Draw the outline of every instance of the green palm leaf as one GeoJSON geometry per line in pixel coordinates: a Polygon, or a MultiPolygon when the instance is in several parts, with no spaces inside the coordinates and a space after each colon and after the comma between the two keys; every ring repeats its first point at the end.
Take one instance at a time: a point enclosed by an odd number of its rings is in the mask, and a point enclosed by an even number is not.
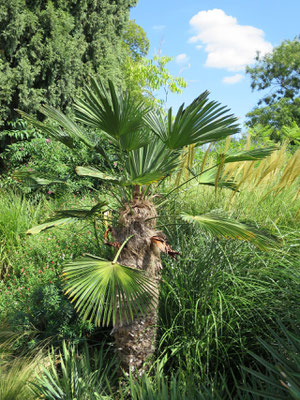
{"type": "Polygon", "coordinates": [[[271,146],[269,147],[251,150],[242,151],[227,153],[229,154],[225,154],[224,163],[236,162],[247,161],[254,161],[263,159],[268,156],[274,151],[279,149],[275,146],[271,146]]]}
{"type": "Polygon", "coordinates": [[[143,102],[134,101],[128,93],[120,93],[116,94],[115,88],[112,82],[108,80],[108,91],[102,83],[93,78],[91,84],[91,88],[87,88],[84,92],[84,99],[77,101],[75,105],[77,120],[91,127],[102,130],[109,138],[114,140],[119,138],[123,135],[131,135],[131,139],[128,140],[129,144],[124,139],[123,144],[127,149],[126,145],[130,148],[134,148],[141,145],[141,137],[144,138],[141,132],[144,126],[143,117],[147,114],[148,110],[143,102]],[[138,132],[136,140],[132,136],[134,132],[138,132]]]}
{"type": "Polygon", "coordinates": [[[65,218],[61,218],[49,221],[42,224],[34,227],[26,231],[27,234],[36,234],[47,229],[58,226],[63,226],[70,223],[78,221],[77,220],[77,218],[67,217],[65,218]]]}
{"type": "MultiPolygon", "coordinates": [[[[216,186],[216,178],[218,178],[218,169],[216,166],[215,168],[202,172],[199,176],[191,171],[196,178],[197,178],[197,182],[198,184],[211,186],[216,186]]],[[[217,181],[217,187],[221,188],[225,188],[233,190],[237,190],[237,184],[232,180],[224,180],[220,177],[217,181]]]]}
{"type": "Polygon", "coordinates": [[[75,304],[75,308],[80,314],[84,320],[88,319],[94,322],[96,326],[107,326],[112,322],[114,326],[118,317],[120,324],[126,323],[130,323],[137,314],[144,315],[153,303],[157,296],[154,283],[143,271],[135,268],[121,265],[117,263],[91,256],[86,256],[65,266],[64,273],[67,281],[65,287],[66,292],[75,304]]]}
{"type": "Polygon", "coordinates": [[[50,119],[55,125],[41,122],[36,120],[32,117],[23,111],[17,110],[21,115],[25,119],[31,124],[37,128],[48,136],[53,138],[61,142],[71,149],[74,147],[74,140],[79,140],[89,147],[93,149],[94,145],[75,123],[65,115],[61,112],[50,106],[44,105],[40,110],[40,112],[50,119]]]}
{"type": "Polygon", "coordinates": [[[120,137],[120,144],[122,148],[122,149],[130,151],[130,150],[134,150],[144,146],[151,142],[154,138],[151,132],[145,130],[141,130],[139,131],[129,131],[125,134],[120,137]]]}
{"type": "Polygon", "coordinates": [[[139,185],[149,184],[155,181],[158,181],[171,174],[172,171],[178,166],[180,161],[179,158],[180,152],[170,151],[161,141],[156,139],[144,147],[134,150],[129,153],[128,159],[126,165],[126,169],[132,183],[139,185]]]}
{"type": "Polygon", "coordinates": [[[250,241],[258,247],[263,250],[267,250],[275,245],[274,239],[272,237],[268,237],[258,231],[258,230],[247,225],[231,219],[225,217],[216,212],[212,212],[207,214],[197,215],[181,214],[182,219],[187,222],[195,224],[202,228],[208,232],[218,237],[222,237],[250,241]]]}
{"type": "Polygon", "coordinates": [[[88,176],[100,179],[101,180],[116,184],[123,185],[127,185],[126,181],[122,178],[104,173],[97,169],[98,168],[90,167],[85,167],[79,166],[75,168],[77,175],[84,176],[88,176]]]}
{"type": "Polygon", "coordinates": [[[26,234],[36,234],[47,229],[58,226],[63,226],[67,224],[76,222],[79,220],[83,220],[104,212],[104,209],[107,204],[106,202],[100,202],[96,204],[96,205],[89,209],[82,209],[62,210],[56,211],[55,216],[44,223],[27,230],[26,234]]]}
{"type": "Polygon", "coordinates": [[[214,101],[208,102],[207,98],[209,93],[207,91],[203,93],[188,106],[184,110],[184,104],[181,105],[174,120],[172,114],[172,108],[169,109],[167,117],[165,119],[161,112],[152,112],[145,116],[145,120],[150,129],[171,149],[179,149],[190,144],[196,143],[198,145],[219,140],[239,132],[238,124],[236,124],[237,119],[232,114],[228,114],[229,110],[225,107],[220,106],[220,104],[214,101]]]}
{"type": "Polygon", "coordinates": [[[55,177],[48,174],[36,172],[37,171],[15,171],[13,175],[13,177],[19,181],[23,181],[32,186],[41,185],[62,184],[68,185],[68,182],[58,179],[55,177]]]}

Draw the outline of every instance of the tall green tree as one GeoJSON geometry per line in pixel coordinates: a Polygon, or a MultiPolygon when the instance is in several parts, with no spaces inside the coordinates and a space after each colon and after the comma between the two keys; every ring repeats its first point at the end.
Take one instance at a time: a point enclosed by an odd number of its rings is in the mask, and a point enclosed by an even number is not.
{"type": "MultiPolygon", "coordinates": [[[[174,117],[171,107],[166,115],[148,106],[145,101],[138,101],[127,92],[118,92],[111,81],[108,90],[99,82],[93,81],[92,86],[85,91],[84,98],[76,102],[76,119],[80,124],[94,128],[102,140],[98,143],[73,121],[59,111],[48,106],[43,109],[44,114],[56,123],[56,127],[35,120],[27,115],[23,115],[33,124],[53,138],[72,148],[75,138],[81,141],[93,151],[106,155],[100,144],[108,140],[114,145],[118,168],[107,158],[108,170],[104,172],[97,168],[83,165],[76,168],[77,174],[98,179],[106,186],[105,196],[91,209],[68,209],[58,211],[54,219],[27,231],[33,234],[52,227],[85,219],[93,221],[96,229],[97,224],[110,224],[104,236],[105,243],[117,249],[113,261],[105,260],[98,256],[87,256],[65,266],[66,291],[83,317],[94,320],[97,325],[112,325],[117,351],[123,366],[127,370],[142,370],[144,361],[154,352],[157,327],[159,284],[162,266],[159,253],[163,252],[175,258],[178,253],[172,249],[165,234],[157,227],[158,212],[157,207],[176,194],[178,189],[192,181],[221,188],[235,189],[234,183],[222,180],[222,168],[226,163],[260,159],[271,153],[272,148],[232,153],[225,152],[208,170],[202,170],[178,186],[174,186],[168,191],[162,182],[176,173],[180,167],[181,157],[188,145],[199,146],[206,143],[218,141],[239,131],[236,121],[227,108],[214,101],[208,101],[208,92],[204,92],[187,107],[181,106],[174,117]]],[[[191,223],[215,235],[252,241],[263,248],[269,243],[254,230],[215,212],[199,215],[181,214],[174,218],[174,223],[191,223]]]]}
{"type": "Polygon", "coordinates": [[[250,75],[251,81],[251,89],[261,91],[265,94],[260,100],[257,107],[247,115],[249,119],[247,125],[252,126],[258,123],[273,127],[273,137],[276,138],[276,131],[279,131],[284,125],[289,126],[294,120],[299,126],[300,120],[300,100],[299,96],[300,90],[300,45],[299,36],[292,41],[288,40],[282,42],[280,46],[274,48],[273,52],[262,57],[258,55],[254,67],[247,67],[246,72],[250,75]]]}
{"type": "Polygon", "coordinates": [[[123,33],[128,23],[130,7],[135,6],[138,0],[6,0],[2,0],[0,10],[0,125],[7,127],[7,122],[15,119],[16,115],[14,108],[20,108],[32,114],[36,114],[42,102],[64,110],[68,110],[72,99],[84,85],[87,81],[89,74],[112,79],[118,83],[122,82],[122,64],[125,60],[128,52],[124,45],[123,33]]]}

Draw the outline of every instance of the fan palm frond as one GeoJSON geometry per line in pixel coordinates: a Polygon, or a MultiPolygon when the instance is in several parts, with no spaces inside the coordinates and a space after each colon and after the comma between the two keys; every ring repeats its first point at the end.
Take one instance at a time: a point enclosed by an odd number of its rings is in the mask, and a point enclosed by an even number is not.
{"type": "MultiPolygon", "coordinates": [[[[123,135],[133,135],[133,133],[138,132],[136,141],[131,138],[129,148],[140,146],[142,134],[140,133],[144,128],[143,117],[147,114],[148,110],[143,101],[134,101],[132,97],[127,93],[117,93],[112,81],[108,81],[108,91],[102,82],[92,79],[90,88],[86,88],[84,92],[84,99],[77,101],[75,106],[77,119],[80,122],[99,130],[102,130],[110,139],[114,140],[119,138],[123,135]]],[[[124,139],[123,143],[126,147],[126,142],[124,139]]]]}
{"type": "Polygon", "coordinates": [[[65,217],[67,218],[61,218],[49,221],[34,227],[26,231],[26,234],[36,234],[41,232],[42,231],[52,228],[52,227],[63,226],[70,223],[78,221],[77,220],[77,218],[69,217],[65,217]]]}
{"type": "Polygon", "coordinates": [[[32,186],[58,184],[63,184],[67,185],[69,184],[67,181],[59,179],[49,174],[42,173],[34,171],[22,171],[18,170],[20,171],[14,171],[13,176],[17,181],[21,182],[21,181],[25,182],[29,185],[32,186]]]}
{"type": "Polygon", "coordinates": [[[79,220],[84,220],[99,214],[103,213],[107,204],[106,202],[98,202],[96,205],[89,209],[78,209],[64,210],[56,211],[55,216],[44,223],[27,230],[26,234],[36,234],[47,229],[58,226],[63,226],[67,224],[76,222],[79,220]]]}
{"type": "Polygon", "coordinates": [[[181,214],[182,219],[189,223],[195,224],[212,234],[218,237],[222,237],[250,241],[262,250],[266,250],[272,247],[274,247],[275,243],[273,238],[261,233],[255,228],[249,226],[240,222],[230,219],[224,216],[217,212],[210,212],[210,213],[198,215],[181,214]]]}
{"type": "Polygon", "coordinates": [[[232,180],[225,180],[220,176],[218,176],[218,168],[216,167],[209,170],[202,172],[198,175],[192,171],[191,172],[195,177],[197,181],[198,184],[211,186],[215,186],[216,184],[216,178],[217,180],[217,187],[221,188],[225,188],[233,190],[237,190],[237,183],[232,180]]]}
{"type": "Polygon", "coordinates": [[[144,315],[157,297],[154,283],[143,271],[136,268],[121,265],[116,262],[106,260],[93,256],[86,256],[65,266],[64,273],[66,280],[65,288],[66,292],[75,304],[75,308],[80,314],[84,320],[88,319],[94,322],[96,326],[108,326],[111,322],[114,326],[119,319],[121,325],[124,323],[130,323],[137,314],[144,315]]]}
{"type": "Polygon", "coordinates": [[[180,153],[168,149],[161,141],[156,139],[144,147],[134,150],[129,153],[128,159],[126,165],[126,169],[131,181],[138,185],[149,184],[155,181],[158,181],[171,174],[172,171],[178,166],[180,161],[179,158],[180,153]]]}
{"type": "Polygon", "coordinates": [[[262,148],[258,149],[241,151],[228,153],[224,155],[224,163],[238,162],[245,161],[254,161],[263,159],[269,156],[273,152],[279,149],[275,146],[269,146],[271,147],[262,148]]]}
{"type": "Polygon", "coordinates": [[[161,112],[150,112],[145,117],[146,122],[150,129],[171,149],[179,149],[190,144],[196,143],[198,145],[219,140],[236,133],[240,130],[236,123],[237,119],[232,114],[228,114],[228,108],[221,106],[218,102],[212,101],[208,102],[209,91],[203,93],[188,106],[184,109],[184,104],[181,105],[174,119],[172,115],[172,108],[169,109],[167,117],[165,119],[161,112]]]}
{"type": "Polygon", "coordinates": [[[25,119],[39,130],[48,136],[54,139],[59,141],[68,147],[73,149],[74,145],[74,140],[79,140],[89,147],[93,149],[94,145],[76,124],[69,118],[61,112],[50,106],[45,105],[40,108],[40,112],[50,119],[55,124],[52,124],[41,122],[32,117],[28,114],[22,111],[17,110],[21,115],[25,119]]]}
{"type": "Polygon", "coordinates": [[[118,185],[125,186],[130,184],[125,178],[121,177],[119,177],[105,173],[102,172],[96,168],[92,167],[87,167],[79,166],[77,167],[76,168],[76,173],[81,176],[87,176],[97,178],[103,181],[105,181],[118,185]]]}

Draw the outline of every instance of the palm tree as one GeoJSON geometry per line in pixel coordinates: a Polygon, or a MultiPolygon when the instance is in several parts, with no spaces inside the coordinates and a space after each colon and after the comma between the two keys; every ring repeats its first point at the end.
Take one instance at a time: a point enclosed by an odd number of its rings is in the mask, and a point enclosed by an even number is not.
{"type": "MultiPolygon", "coordinates": [[[[214,101],[208,101],[208,92],[204,92],[185,108],[183,103],[174,117],[170,108],[166,115],[161,111],[150,108],[142,101],[136,101],[127,93],[118,92],[110,81],[107,88],[100,82],[93,80],[90,88],[85,89],[84,98],[75,102],[76,123],[59,111],[47,106],[43,107],[42,112],[48,119],[48,123],[38,122],[25,113],[20,113],[46,134],[72,148],[79,139],[93,151],[98,152],[106,162],[108,171],[104,172],[94,167],[79,166],[75,169],[78,175],[98,178],[102,183],[112,201],[101,201],[89,210],[66,210],[57,212],[53,219],[28,231],[33,234],[52,227],[89,218],[96,222],[107,221],[108,215],[115,216],[105,234],[105,242],[116,248],[116,255],[112,262],[96,256],[87,255],[65,266],[66,292],[83,318],[92,320],[97,325],[113,325],[113,334],[118,354],[124,370],[141,370],[146,359],[154,352],[156,332],[159,285],[162,267],[160,253],[164,252],[175,258],[178,253],[171,248],[164,233],[157,229],[157,206],[176,194],[177,190],[193,180],[201,184],[234,189],[234,183],[222,180],[222,167],[229,162],[260,159],[271,153],[273,148],[222,154],[216,164],[208,169],[192,174],[190,178],[165,193],[162,182],[176,173],[188,146],[192,145],[196,147],[208,143],[215,142],[237,133],[239,129],[235,119],[225,107],[214,101]],[[105,140],[110,141],[117,157],[119,169],[115,168],[102,147],[105,140]],[[96,131],[95,137],[84,131],[82,125],[96,131]]],[[[202,215],[192,215],[184,214],[177,216],[187,223],[193,223],[213,234],[252,241],[263,248],[267,246],[266,239],[247,226],[214,213],[202,215]]]]}

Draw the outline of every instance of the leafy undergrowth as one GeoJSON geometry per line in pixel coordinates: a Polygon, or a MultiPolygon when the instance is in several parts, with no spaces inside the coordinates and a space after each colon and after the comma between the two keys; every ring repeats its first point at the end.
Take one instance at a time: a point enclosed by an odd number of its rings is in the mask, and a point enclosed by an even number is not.
{"type": "MultiPolygon", "coordinates": [[[[123,379],[120,389],[106,374],[105,392],[88,394],[86,399],[189,399],[261,399],[263,395],[254,395],[253,391],[267,390],[269,384],[247,370],[256,371],[268,376],[266,365],[259,363],[253,354],[274,366],[274,362],[264,343],[274,344],[274,333],[282,337],[281,325],[293,330],[293,323],[299,321],[296,311],[300,300],[299,243],[299,200],[294,199],[297,188],[295,183],[288,189],[265,196],[266,192],[250,186],[232,197],[232,192],[223,190],[215,195],[214,188],[195,189],[187,196],[184,191],[176,200],[170,200],[161,210],[160,227],[166,234],[172,247],[180,252],[177,262],[163,256],[163,278],[161,286],[160,315],[156,359],[150,372],[137,380],[131,376],[123,379]],[[262,252],[246,242],[212,238],[194,227],[185,225],[182,221],[175,225],[174,217],[181,211],[199,213],[215,209],[224,209],[232,216],[266,230],[279,239],[279,247],[268,252],[262,252]],[[244,390],[245,386],[253,388],[251,393],[244,390]],[[167,214],[173,217],[162,218],[167,214]]],[[[88,336],[89,345],[107,341],[109,331],[98,331],[90,324],[81,322],[62,290],[61,272],[63,263],[85,253],[99,254],[109,258],[111,249],[103,245],[98,248],[92,225],[71,225],[34,236],[26,236],[26,230],[49,217],[53,210],[68,204],[68,208],[93,205],[92,196],[31,200],[22,199],[16,194],[3,192],[0,196],[0,259],[1,271],[0,294],[0,319],[18,334],[11,351],[31,350],[51,343],[60,349],[64,339],[67,344],[79,345],[73,358],[81,360],[85,357],[81,342],[88,336]]],[[[29,390],[33,373],[28,359],[21,357],[16,367],[0,366],[0,375],[6,377],[2,382],[15,381],[17,375],[22,377],[27,399],[35,398],[29,390]]],[[[278,384],[270,395],[288,399],[290,394],[275,375],[278,384]]],[[[57,364],[57,385],[60,386],[61,366],[57,364]]],[[[85,380],[91,379],[86,376],[80,377],[82,386],[87,388],[85,380]]],[[[49,373],[55,374],[55,367],[47,366],[49,373]]],[[[104,227],[99,227],[99,237],[103,235],[104,227]]],[[[73,397],[52,397],[69,399],[73,397]]],[[[65,356],[72,353],[70,348],[65,356]]]]}

